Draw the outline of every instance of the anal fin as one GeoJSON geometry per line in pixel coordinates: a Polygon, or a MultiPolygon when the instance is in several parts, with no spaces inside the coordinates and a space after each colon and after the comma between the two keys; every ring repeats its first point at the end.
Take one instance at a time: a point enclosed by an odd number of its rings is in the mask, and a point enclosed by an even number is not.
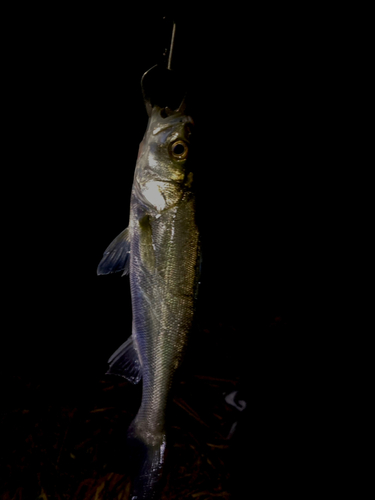
{"type": "Polygon", "coordinates": [[[106,373],[121,376],[133,383],[136,384],[142,379],[141,365],[133,343],[133,338],[131,335],[112,355],[108,360],[109,368],[106,373]]]}

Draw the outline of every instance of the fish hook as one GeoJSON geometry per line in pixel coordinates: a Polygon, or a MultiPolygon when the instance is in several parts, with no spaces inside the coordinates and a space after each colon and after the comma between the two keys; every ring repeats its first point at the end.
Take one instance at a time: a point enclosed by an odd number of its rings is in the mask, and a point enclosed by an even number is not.
{"type": "Polygon", "coordinates": [[[141,81],[141,87],[147,113],[151,117],[152,108],[157,105],[165,109],[167,115],[177,112],[184,112],[186,105],[185,99],[186,97],[186,90],[182,80],[182,76],[179,72],[172,70],[172,59],[175,46],[176,32],[176,21],[173,20],[172,34],[168,53],[168,57],[166,65],[156,64],[143,74],[141,81]]]}

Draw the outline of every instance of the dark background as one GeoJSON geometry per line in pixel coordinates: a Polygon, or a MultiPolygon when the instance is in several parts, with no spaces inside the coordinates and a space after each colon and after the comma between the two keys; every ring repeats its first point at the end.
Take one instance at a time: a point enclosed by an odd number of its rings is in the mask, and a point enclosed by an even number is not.
{"type": "MultiPolygon", "coordinates": [[[[161,59],[169,42],[172,24],[162,16],[171,11],[141,7],[63,9],[20,11],[9,16],[4,78],[8,89],[3,95],[6,151],[4,161],[7,177],[3,185],[5,239],[3,265],[4,308],[2,361],[5,405],[10,408],[16,395],[11,383],[17,373],[38,381],[45,390],[45,397],[85,397],[85,386],[104,373],[108,357],[130,333],[131,317],[128,279],[118,276],[96,277],[96,268],[106,247],[128,223],[130,193],[137,153],[147,122],[140,86],[142,74],[161,59]]],[[[195,151],[198,206],[203,245],[203,274],[198,315],[199,331],[221,324],[219,345],[230,357],[248,399],[256,373],[257,394],[270,391],[270,381],[298,369],[306,355],[306,342],[301,340],[313,313],[308,292],[314,229],[311,217],[311,192],[317,172],[322,136],[316,125],[324,92],[325,59],[320,58],[324,23],[316,24],[316,12],[269,8],[204,12],[194,8],[187,11],[173,9],[178,22],[173,67],[189,80],[191,112],[196,124],[195,151]]]]}
{"type": "MultiPolygon", "coordinates": [[[[9,112],[5,117],[5,132],[7,177],[2,189],[10,194],[4,210],[6,233],[6,274],[11,273],[8,311],[14,311],[10,335],[24,353],[38,355],[39,342],[48,347],[53,366],[60,352],[93,360],[95,350],[111,350],[127,327],[129,298],[126,279],[96,276],[96,267],[106,246],[127,225],[130,192],[138,148],[148,121],[139,84],[142,74],[159,60],[170,38],[170,25],[162,19],[162,8],[144,12],[139,8],[129,13],[121,10],[22,12],[15,17],[9,35],[9,62],[4,75],[9,86],[2,100],[9,112]]],[[[197,10],[181,17],[176,39],[175,67],[190,80],[190,100],[196,125],[195,145],[196,175],[204,254],[202,295],[207,316],[219,314],[242,328],[265,315],[284,316],[289,324],[298,310],[299,285],[308,279],[310,243],[305,240],[311,207],[307,199],[316,174],[319,134],[315,122],[319,100],[319,74],[314,66],[319,40],[318,30],[312,30],[306,13],[251,10],[246,13],[227,11],[206,14],[197,10]]]]}

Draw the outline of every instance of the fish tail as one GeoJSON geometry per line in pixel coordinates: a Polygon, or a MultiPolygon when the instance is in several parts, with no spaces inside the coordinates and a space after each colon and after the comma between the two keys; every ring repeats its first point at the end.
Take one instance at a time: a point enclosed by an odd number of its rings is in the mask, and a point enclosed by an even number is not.
{"type": "Polygon", "coordinates": [[[141,437],[137,431],[133,421],[128,430],[127,437],[128,458],[131,462],[132,488],[132,492],[130,496],[130,500],[151,500],[157,498],[161,486],[160,482],[163,467],[166,442],[165,435],[160,435],[160,437],[153,439],[152,443],[148,443],[141,437]]]}

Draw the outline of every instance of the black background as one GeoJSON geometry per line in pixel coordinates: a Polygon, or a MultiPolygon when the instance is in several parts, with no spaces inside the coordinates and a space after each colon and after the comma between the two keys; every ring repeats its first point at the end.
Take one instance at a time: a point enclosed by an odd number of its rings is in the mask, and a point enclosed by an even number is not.
{"type": "MultiPolygon", "coordinates": [[[[4,249],[6,275],[12,274],[6,293],[12,320],[8,337],[17,344],[18,356],[38,356],[43,343],[55,367],[56,357],[85,355],[85,364],[98,352],[105,358],[128,327],[128,295],[126,279],[96,276],[96,267],[106,246],[127,225],[131,185],[138,148],[148,121],[139,84],[142,74],[161,59],[170,37],[171,24],[163,19],[164,9],[105,10],[19,12],[10,21],[8,63],[5,69],[7,88],[3,101],[8,112],[5,116],[6,176],[3,186],[4,196],[9,192],[3,214],[7,240],[4,249]]],[[[190,100],[196,125],[195,146],[196,176],[204,254],[202,295],[207,316],[219,314],[240,327],[269,315],[282,316],[291,323],[301,304],[294,303],[301,295],[299,287],[308,280],[310,243],[305,238],[310,229],[308,197],[316,174],[319,133],[314,124],[319,107],[321,72],[316,70],[320,28],[312,29],[307,11],[298,14],[281,10],[224,11],[207,14],[198,10],[182,13],[177,9],[178,26],[174,67],[190,80],[190,100]]]]}
{"type": "MultiPolygon", "coordinates": [[[[170,8],[135,6],[131,9],[110,7],[71,9],[67,8],[13,13],[9,17],[4,78],[8,88],[3,95],[6,151],[4,160],[6,175],[3,185],[4,257],[4,307],[2,363],[7,401],[16,396],[6,381],[14,374],[24,373],[41,381],[51,394],[75,392],[84,398],[85,383],[105,372],[107,358],[130,333],[131,317],[128,280],[119,276],[98,277],[95,270],[107,245],[127,226],[131,185],[139,145],[148,121],[139,84],[143,73],[160,60],[171,35],[171,23],[163,18],[170,8]]],[[[302,336],[312,313],[308,295],[313,237],[310,202],[322,139],[315,120],[319,117],[325,77],[321,51],[324,23],[317,24],[315,12],[269,7],[237,10],[229,8],[207,12],[194,8],[171,9],[178,21],[173,65],[190,83],[191,112],[196,125],[195,143],[196,179],[199,215],[203,244],[203,271],[198,321],[204,327],[218,323],[231,326],[231,334],[219,339],[224,348],[228,344],[249,391],[248,374],[258,368],[270,348],[279,366],[302,359],[301,343],[290,340],[296,326],[302,336]],[[270,340],[269,325],[281,323],[280,336],[270,340]]]]}

